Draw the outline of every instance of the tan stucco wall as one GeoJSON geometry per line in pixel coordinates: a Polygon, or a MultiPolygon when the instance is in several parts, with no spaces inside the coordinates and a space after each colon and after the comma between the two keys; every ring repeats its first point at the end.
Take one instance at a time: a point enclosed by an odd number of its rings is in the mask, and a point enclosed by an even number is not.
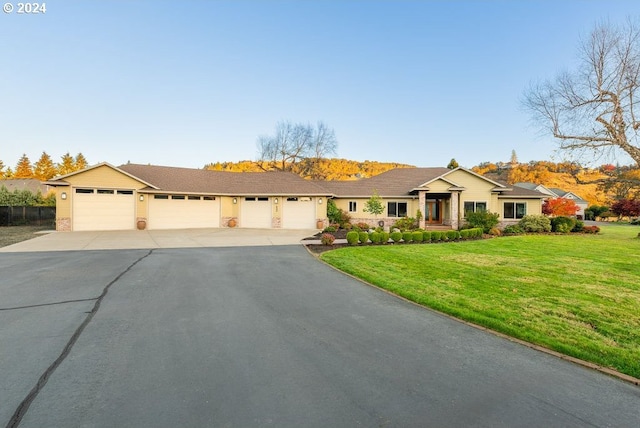
{"type": "Polygon", "coordinates": [[[65,181],[76,187],[101,187],[115,189],[140,189],[148,186],[143,183],[117,171],[106,165],[104,165],[67,177],[65,181]]]}

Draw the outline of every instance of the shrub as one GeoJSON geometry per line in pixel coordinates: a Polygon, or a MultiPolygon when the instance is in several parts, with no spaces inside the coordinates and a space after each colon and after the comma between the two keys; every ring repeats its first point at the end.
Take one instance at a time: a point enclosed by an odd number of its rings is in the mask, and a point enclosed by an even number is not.
{"type": "Polygon", "coordinates": [[[332,234],[328,233],[323,233],[321,236],[321,243],[324,245],[331,245],[334,243],[335,239],[335,238],[332,234]]]}
{"type": "Polygon", "coordinates": [[[370,225],[364,222],[358,222],[356,225],[359,229],[363,231],[367,231],[370,229],[370,225]]]}
{"type": "Polygon", "coordinates": [[[390,233],[390,237],[393,241],[395,243],[399,242],[402,238],[402,233],[398,231],[395,231],[390,233]]]}
{"type": "Polygon", "coordinates": [[[572,232],[578,233],[582,233],[585,225],[583,221],[577,220],[575,225],[571,231],[572,232]]]}
{"type": "Polygon", "coordinates": [[[495,227],[489,231],[490,236],[491,235],[496,236],[500,236],[501,234],[501,230],[499,228],[495,227]]]}
{"type": "Polygon", "coordinates": [[[413,232],[412,233],[412,240],[415,242],[423,242],[423,232],[421,231],[415,231],[413,232]]]}
{"type": "Polygon", "coordinates": [[[349,231],[346,236],[347,242],[351,245],[357,245],[359,240],[359,233],[355,231],[349,231]]]}
{"type": "Polygon", "coordinates": [[[562,216],[558,216],[551,219],[551,223],[552,231],[562,233],[568,233],[572,230],[576,223],[576,220],[573,218],[562,216]]]}
{"type": "Polygon", "coordinates": [[[465,215],[467,224],[473,228],[479,227],[483,229],[484,233],[488,233],[491,229],[499,224],[499,214],[481,210],[481,211],[474,212],[468,211],[465,215]]]}
{"type": "Polygon", "coordinates": [[[429,231],[424,231],[423,234],[423,242],[430,242],[432,238],[432,233],[429,231]]]}
{"type": "Polygon", "coordinates": [[[523,230],[519,225],[515,224],[514,225],[510,225],[506,226],[503,230],[503,234],[509,235],[516,234],[521,234],[525,232],[523,230]]]}
{"type": "Polygon", "coordinates": [[[381,235],[379,232],[374,231],[369,234],[369,239],[372,243],[377,244],[379,244],[380,243],[381,235]]]}
{"type": "Polygon", "coordinates": [[[337,231],[335,230],[337,230],[335,226],[330,225],[330,226],[327,227],[322,231],[326,233],[332,233],[337,231]]]}
{"type": "Polygon", "coordinates": [[[390,233],[388,232],[380,232],[381,236],[380,242],[383,244],[387,244],[390,238],[390,233]]]}
{"type": "Polygon", "coordinates": [[[456,230],[448,230],[450,231],[446,231],[446,234],[447,240],[452,241],[456,240],[460,238],[460,233],[456,230]]]}
{"type": "Polygon", "coordinates": [[[432,231],[431,234],[431,241],[436,242],[441,240],[442,238],[442,232],[440,231],[432,231]]]}
{"type": "Polygon", "coordinates": [[[592,234],[596,234],[600,232],[600,228],[599,227],[594,225],[595,226],[584,226],[583,231],[585,233],[592,234]]]}
{"type": "Polygon", "coordinates": [[[392,227],[397,228],[402,231],[412,230],[417,229],[418,225],[415,218],[409,217],[404,217],[399,219],[394,223],[392,227]]]}
{"type": "Polygon", "coordinates": [[[408,231],[402,233],[402,237],[403,241],[407,243],[412,242],[412,232],[408,232],[408,231]]]}
{"type": "Polygon", "coordinates": [[[369,240],[369,236],[368,232],[362,231],[360,232],[358,232],[359,238],[360,243],[367,243],[369,240]]]}
{"type": "Polygon", "coordinates": [[[525,215],[518,224],[524,232],[551,232],[551,224],[550,219],[543,215],[525,215]]]}
{"type": "Polygon", "coordinates": [[[470,229],[462,229],[464,230],[460,230],[460,235],[463,240],[469,239],[470,235],[470,229]]]}

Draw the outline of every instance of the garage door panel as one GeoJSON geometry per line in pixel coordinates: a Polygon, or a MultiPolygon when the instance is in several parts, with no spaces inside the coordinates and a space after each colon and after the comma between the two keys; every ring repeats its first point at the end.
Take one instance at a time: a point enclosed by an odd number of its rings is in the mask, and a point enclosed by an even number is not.
{"type": "Polygon", "coordinates": [[[220,205],[218,199],[205,198],[191,199],[184,197],[180,198],[175,196],[155,195],[150,198],[149,207],[149,229],[178,229],[219,227],[220,223],[220,205]]]}
{"type": "Polygon", "coordinates": [[[272,218],[271,203],[268,198],[256,198],[248,197],[241,200],[240,221],[240,227],[245,228],[272,228],[272,218]]]}
{"type": "Polygon", "coordinates": [[[135,202],[133,191],[123,191],[99,189],[77,189],[73,196],[73,231],[79,231],[102,230],[127,230],[135,228],[135,202]]]}
{"type": "Polygon", "coordinates": [[[290,229],[312,229],[316,228],[315,202],[314,198],[308,197],[291,197],[285,199],[283,206],[283,228],[290,229]]]}

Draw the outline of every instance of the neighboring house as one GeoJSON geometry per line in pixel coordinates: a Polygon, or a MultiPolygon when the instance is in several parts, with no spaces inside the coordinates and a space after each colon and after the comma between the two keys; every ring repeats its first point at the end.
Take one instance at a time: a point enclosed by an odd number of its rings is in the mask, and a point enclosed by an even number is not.
{"type": "Polygon", "coordinates": [[[421,226],[457,228],[464,222],[464,213],[468,211],[485,210],[498,213],[503,224],[515,223],[526,214],[541,214],[542,200],[547,196],[537,191],[514,187],[493,181],[464,168],[404,168],[391,170],[374,177],[352,181],[309,181],[291,173],[276,172],[258,173],[242,173],[132,164],[117,167],[104,163],[52,179],[47,184],[57,188],[57,230],[116,230],[146,227],[150,229],[228,227],[231,221],[244,228],[314,229],[327,226],[326,199],[333,198],[337,206],[348,212],[354,221],[381,222],[387,227],[404,216],[416,217],[419,210],[422,214],[421,226]],[[364,211],[365,204],[375,190],[383,200],[384,211],[378,218],[364,211]]]}
{"type": "Polygon", "coordinates": [[[520,187],[541,192],[553,198],[559,198],[570,199],[574,201],[580,210],[575,213],[578,218],[584,218],[585,209],[589,206],[589,202],[583,199],[579,196],[572,192],[568,192],[558,188],[548,188],[542,185],[531,183],[522,182],[524,183],[515,183],[514,186],[520,187]]]}
{"type": "Polygon", "coordinates": [[[52,188],[38,179],[26,178],[24,179],[8,179],[0,180],[0,188],[4,186],[8,190],[11,192],[15,190],[27,190],[36,195],[39,191],[44,197],[52,188]]]}
{"type": "Polygon", "coordinates": [[[463,225],[465,212],[483,210],[498,213],[502,225],[516,223],[526,214],[541,214],[542,201],[546,196],[537,191],[519,188],[511,188],[504,184],[491,180],[464,168],[460,167],[452,170],[447,168],[404,168],[391,170],[373,177],[354,181],[334,181],[321,183],[332,192],[337,206],[350,214],[353,222],[380,223],[387,227],[403,216],[416,217],[419,210],[423,216],[419,227],[425,228],[443,226],[456,229],[463,225]],[[384,213],[377,217],[364,211],[366,203],[375,191],[383,199],[384,213]]]}

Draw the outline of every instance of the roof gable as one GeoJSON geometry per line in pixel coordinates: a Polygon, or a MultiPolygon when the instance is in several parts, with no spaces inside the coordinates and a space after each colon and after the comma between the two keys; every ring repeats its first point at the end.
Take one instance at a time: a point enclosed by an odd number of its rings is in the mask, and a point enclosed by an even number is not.
{"type": "Polygon", "coordinates": [[[46,183],[54,186],[65,185],[73,185],[99,187],[122,187],[133,188],[154,187],[153,185],[138,177],[133,175],[128,172],[107,163],[100,163],[81,170],[77,171],[51,179],[46,183]]]}

